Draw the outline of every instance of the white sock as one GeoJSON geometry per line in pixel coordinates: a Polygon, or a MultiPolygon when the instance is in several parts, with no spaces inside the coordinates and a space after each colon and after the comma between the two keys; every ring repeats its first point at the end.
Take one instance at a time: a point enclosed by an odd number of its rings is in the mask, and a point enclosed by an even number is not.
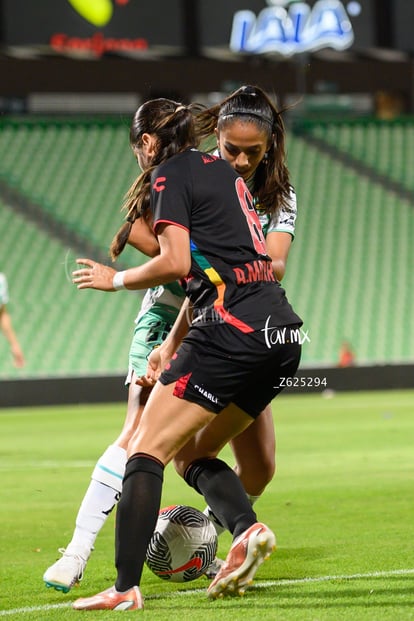
{"type": "Polygon", "coordinates": [[[211,510],[209,506],[207,506],[204,510],[203,512],[213,525],[216,531],[218,536],[222,534],[222,533],[226,531],[226,529],[218,520],[214,514],[211,510]]]}
{"type": "MultiPolygon", "coordinates": [[[[216,530],[218,536],[219,536],[226,531],[225,527],[221,525],[217,518],[211,510],[208,505],[203,512],[208,518],[212,523],[216,530]]],[[[254,505],[256,501],[261,497],[259,496],[255,496],[248,494],[246,494],[249,501],[252,506],[254,505]]]]}
{"type": "Polygon", "coordinates": [[[115,445],[110,445],[99,459],[92,474],[92,479],[81,504],[76,520],[76,527],[71,541],[66,550],[79,554],[87,560],[92,550],[96,538],[107,518],[118,501],[120,496],[127,457],[125,449],[115,445]]]}

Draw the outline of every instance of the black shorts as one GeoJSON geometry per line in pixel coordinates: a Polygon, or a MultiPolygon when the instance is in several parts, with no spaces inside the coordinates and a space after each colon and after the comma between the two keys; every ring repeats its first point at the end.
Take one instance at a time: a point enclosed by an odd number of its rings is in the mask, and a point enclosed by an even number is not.
{"type": "MultiPolygon", "coordinates": [[[[300,339],[286,339],[284,343],[267,344],[261,331],[245,334],[230,325],[222,323],[199,327],[192,327],[176,353],[159,379],[162,384],[167,385],[175,382],[174,395],[185,400],[196,403],[215,413],[219,412],[230,403],[235,404],[253,418],[257,417],[264,408],[280,391],[281,378],[294,377],[299,364],[301,351],[300,339]]],[[[297,335],[299,331],[297,326],[288,326],[287,330],[297,335]]]]}

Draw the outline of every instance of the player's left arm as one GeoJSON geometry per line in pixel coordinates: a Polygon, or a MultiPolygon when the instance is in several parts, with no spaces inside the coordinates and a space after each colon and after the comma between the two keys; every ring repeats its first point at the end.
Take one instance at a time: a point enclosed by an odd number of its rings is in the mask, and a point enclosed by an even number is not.
{"type": "Polygon", "coordinates": [[[274,231],[267,234],[266,239],[266,246],[267,252],[271,259],[274,273],[279,282],[282,280],[285,273],[288,256],[292,240],[292,235],[287,232],[274,231]]]}
{"type": "Polygon", "coordinates": [[[283,279],[285,273],[289,250],[295,235],[295,230],[297,214],[297,200],[295,190],[291,188],[288,204],[282,207],[276,218],[271,218],[267,231],[266,238],[266,244],[267,252],[271,259],[274,273],[279,282],[283,279]]]}
{"type": "Polygon", "coordinates": [[[143,289],[169,283],[187,276],[191,267],[190,238],[188,229],[171,223],[161,223],[156,230],[161,253],[142,265],[119,272],[110,267],[85,258],[80,258],[75,262],[86,267],[73,271],[73,283],[77,285],[78,290],[90,288],[106,291],[113,291],[124,288],[131,290],[143,289]]]}

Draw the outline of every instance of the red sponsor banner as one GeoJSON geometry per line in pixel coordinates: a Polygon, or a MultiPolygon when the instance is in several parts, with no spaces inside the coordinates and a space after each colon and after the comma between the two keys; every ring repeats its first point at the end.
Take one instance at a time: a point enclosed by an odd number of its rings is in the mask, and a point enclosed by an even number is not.
{"type": "Polygon", "coordinates": [[[99,57],[106,53],[122,52],[133,53],[150,52],[164,54],[176,54],[182,52],[182,0],[153,0],[146,2],[139,0],[39,0],[35,3],[24,0],[3,0],[1,7],[2,33],[3,43],[7,46],[22,46],[35,48],[41,52],[47,52],[48,47],[56,53],[88,53],[93,56],[99,57]]]}

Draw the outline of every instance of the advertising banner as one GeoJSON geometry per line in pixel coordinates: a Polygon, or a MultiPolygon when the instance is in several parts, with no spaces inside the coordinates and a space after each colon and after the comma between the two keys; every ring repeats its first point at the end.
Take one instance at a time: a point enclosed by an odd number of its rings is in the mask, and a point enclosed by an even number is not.
{"type": "Polygon", "coordinates": [[[36,48],[46,53],[49,47],[56,53],[78,52],[89,53],[98,57],[110,52],[145,53],[173,54],[182,53],[182,19],[181,0],[94,0],[2,0],[2,42],[7,46],[23,46],[36,48]]]}
{"type": "Polygon", "coordinates": [[[345,0],[228,0],[224,3],[217,0],[200,0],[202,32],[201,43],[202,49],[212,52],[219,47],[224,53],[229,50],[236,54],[269,54],[285,57],[326,48],[341,50],[369,47],[374,44],[372,0],[349,1],[345,0]]]}

